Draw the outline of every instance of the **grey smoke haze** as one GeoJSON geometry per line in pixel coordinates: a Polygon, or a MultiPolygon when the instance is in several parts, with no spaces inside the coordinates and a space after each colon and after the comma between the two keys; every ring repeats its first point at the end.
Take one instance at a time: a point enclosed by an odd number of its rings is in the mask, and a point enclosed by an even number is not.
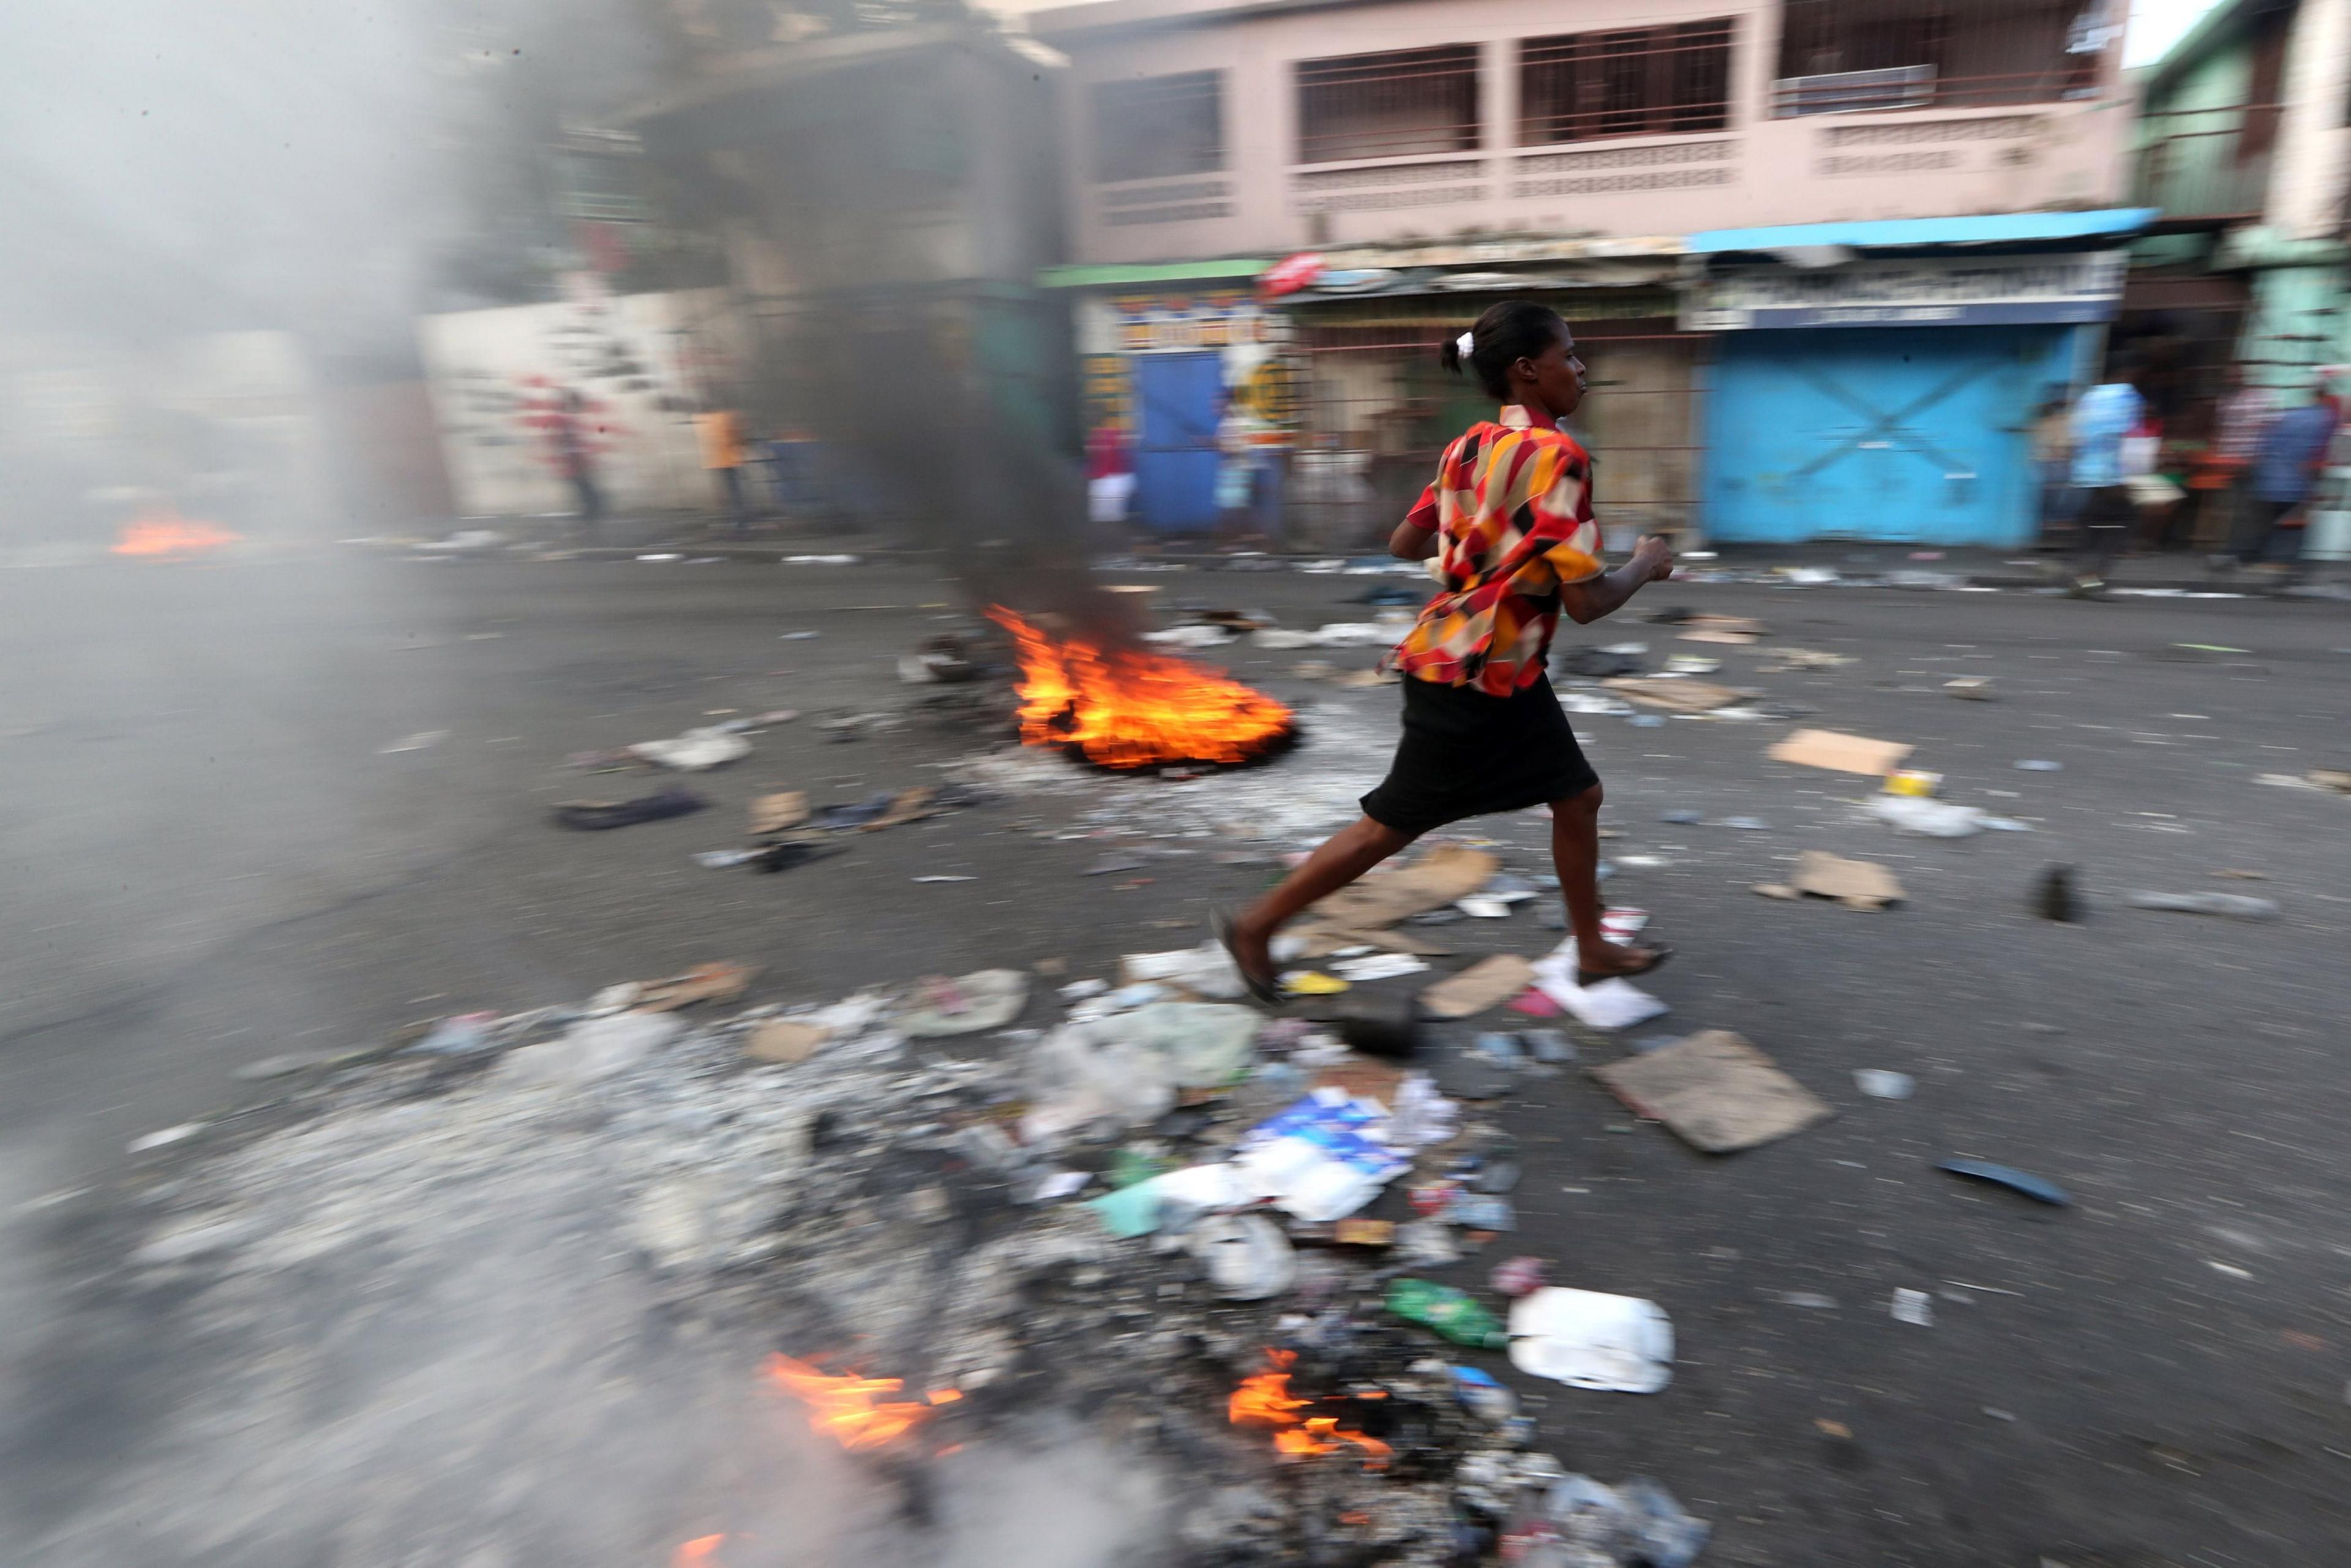
{"type": "Polygon", "coordinates": [[[0,195],[11,215],[11,241],[0,253],[0,324],[14,333],[120,340],[157,333],[286,327],[330,350],[380,354],[405,345],[409,318],[425,304],[449,304],[451,259],[517,210],[517,186],[535,177],[530,133],[567,114],[593,114],[629,94],[653,55],[630,0],[412,0],[327,4],[313,0],[127,0],[99,8],[66,0],[21,0],[0,14],[0,195]]]}

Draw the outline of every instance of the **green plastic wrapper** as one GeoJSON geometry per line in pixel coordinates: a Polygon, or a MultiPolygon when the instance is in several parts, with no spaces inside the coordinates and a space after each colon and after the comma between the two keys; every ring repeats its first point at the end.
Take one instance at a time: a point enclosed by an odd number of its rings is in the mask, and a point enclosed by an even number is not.
{"type": "Polygon", "coordinates": [[[1488,1350],[1507,1350],[1510,1340],[1501,1322],[1490,1311],[1460,1289],[1405,1277],[1390,1283],[1384,1303],[1390,1313],[1430,1328],[1453,1343],[1488,1350]]]}

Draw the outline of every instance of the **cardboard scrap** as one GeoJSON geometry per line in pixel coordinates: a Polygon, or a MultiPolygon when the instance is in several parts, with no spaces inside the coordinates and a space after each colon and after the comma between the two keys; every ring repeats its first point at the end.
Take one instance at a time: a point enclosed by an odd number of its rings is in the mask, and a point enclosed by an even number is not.
{"type": "Polygon", "coordinates": [[[705,1001],[726,1001],[741,996],[758,972],[757,967],[726,960],[699,965],[677,976],[642,984],[634,1007],[637,1011],[669,1011],[705,1001]]]}
{"type": "Polygon", "coordinates": [[[1684,677],[1625,676],[1610,678],[1602,685],[1637,704],[1680,713],[1699,713],[1729,706],[1742,700],[1741,693],[1718,684],[1684,677]]]}
{"type": "Polygon", "coordinates": [[[1750,645],[1758,640],[1753,633],[1701,626],[1679,633],[1679,640],[1712,643],[1736,645],[1750,645]]]}
{"type": "Polygon", "coordinates": [[[749,808],[750,832],[756,837],[784,831],[800,826],[810,816],[809,797],[805,791],[785,790],[768,793],[754,798],[749,808]]]}
{"type": "Polygon", "coordinates": [[[822,1025],[795,1020],[771,1019],[760,1024],[745,1040],[742,1054],[758,1061],[795,1064],[810,1058],[832,1032],[822,1025]]]}
{"type": "Polygon", "coordinates": [[[934,787],[917,786],[900,791],[893,797],[886,810],[874,820],[861,826],[860,831],[874,831],[923,820],[935,814],[936,810],[931,803],[937,791],[934,787]]]}
{"type": "Polygon", "coordinates": [[[1841,666],[1854,662],[1850,655],[1794,646],[1779,646],[1766,650],[1767,656],[1777,662],[1770,665],[1759,666],[1759,673],[1769,674],[1824,669],[1841,666]]]}
{"type": "Polygon", "coordinates": [[[1378,871],[1310,907],[1294,931],[1304,956],[1320,956],[1344,946],[1365,944],[1388,951],[1426,956],[1446,954],[1449,948],[1384,929],[1411,915],[1447,904],[1484,886],[1499,865],[1494,855],[1462,844],[1437,844],[1405,866],[1378,871]]]}
{"type": "Polygon", "coordinates": [[[1907,897],[1901,884],[1888,869],[1877,863],[1842,858],[1823,851],[1807,850],[1800,856],[1795,873],[1787,884],[1760,884],[1753,890],[1771,897],[1794,899],[1808,894],[1837,900],[1855,909],[1877,910],[1907,897]]]}
{"type": "Polygon", "coordinates": [[[1424,1009],[1434,1018],[1447,1019],[1465,1018],[1488,1010],[1523,990],[1533,978],[1532,966],[1523,957],[1508,954],[1494,956],[1423,990],[1419,999],[1424,1009]]]}
{"type": "Polygon", "coordinates": [[[1775,1141],[1833,1117],[1834,1111],[1737,1033],[1710,1029],[1654,1051],[1591,1069],[1592,1073],[1639,1116],[1659,1121],[1695,1148],[1709,1153],[1734,1152],[1775,1141]]]}
{"type": "Polygon", "coordinates": [[[1794,732],[1772,745],[1767,753],[1773,760],[1879,778],[1891,771],[1915,749],[1911,745],[1826,730],[1804,729],[1794,732]]]}

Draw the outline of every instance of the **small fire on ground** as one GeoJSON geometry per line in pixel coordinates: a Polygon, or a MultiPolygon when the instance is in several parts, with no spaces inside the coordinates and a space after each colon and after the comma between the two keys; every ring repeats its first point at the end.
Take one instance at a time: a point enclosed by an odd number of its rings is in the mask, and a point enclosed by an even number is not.
{"type": "Polygon", "coordinates": [[[1019,664],[1019,730],[1023,744],[1061,747],[1093,765],[1118,771],[1185,764],[1233,765],[1256,761],[1276,753],[1295,738],[1292,711],[1271,697],[1187,661],[1146,650],[1106,647],[1081,637],[1057,638],[998,605],[988,613],[1012,634],[1019,664]]]}
{"type": "Polygon", "coordinates": [[[1269,1369],[1243,1380],[1229,1397],[1228,1416],[1231,1424],[1272,1427],[1277,1450],[1287,1456],[1309,1456],[1335,1452],[1350,1444],[1364,1452],[1368,1468],[1381,1469],[1395,1453],[1391,1446],[1361,1431],[1340,1426],[1340,1416],[1308,1415],[1317,1402],[1293,1396],[1289,1385],[1296,1352],[1268,1349],[1269,1369]]]}
{"type": "Polygon", "coordinates": [[[239,542],[241,536],[209,523],[189,519],[169,510],[151,510],[123,526],[118,542],[110,549],[113,555],[139,558],[177,558],[204,553],[239,542]]]}
{"type": "Polygon", "coordinates": [[[899,1394],[904,1386],[901,1379],[829,1375],[778,1353],[766,1364],[769,1377],[808,1407],[811,1430],[833,1438],[851,1450],[878,1449],[927,1419],[935,1407],[959,1401],[961,1393],[952,1388],[931,1391],[924,1402],[883,1399],[877,1396],[899,1394]]]}

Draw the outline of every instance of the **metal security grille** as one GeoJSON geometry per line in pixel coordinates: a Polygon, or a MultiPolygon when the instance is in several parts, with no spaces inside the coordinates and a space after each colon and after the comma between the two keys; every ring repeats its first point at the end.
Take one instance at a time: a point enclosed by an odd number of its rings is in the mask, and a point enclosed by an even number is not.
{"type": "Polygon", "coordinates": [[[1787,0],[1771,108],[1776,116],[1875,110],[1977,107],[2053,101],[2095,91],[2105,54],[2120,36],[2103,0],[1787,0]]]}
{"type": "Polygon", "coordinates": [[[1726,18],[1675,26],[1593,32],[1525,40],[1520,47],[1520,112],[1517,141],[1531,146],[1607,137],[1719,131],[1728,128],[1734,22],[1726,18]]]}
{"type": "MultiPolygon", "coordinates": [[[[1460,319],[1443,324],[1302,325],[1292,337],[1297,361],[1297,434],[1289,487],[1289,524],[1298,545],[1336,550],[1374,547],[1416,502],[1446,445],[1476,420],[1494,416],[1492,402],[1474,382],[1445,373],[1437,363],[1437,344],[1460,331],[1460,319]]],[[[1609,549],[1621,551],[1641,532],[1687,533],[1696,518],[1698,395],[1694,371],[1706,340],[1646,319],[1574,321],[1579,353],[1586,362],[1592,394],[1572,424],[1595,455],[1596,507],[1609,549]]]]}
{"type": "Polygon", "coordinates": [[[1205,70],[1101,84],[1092,89],[1096,180],[1103,183],[1215,172],[1226,168],[1222,71],[1205,70]]]}
{"type": "Polygon", "coordinates": [[[1300,133],[1299,162],[1307,163],[1477,151],[1480,143],[1479,50],[1475,45],[1440,47],[1301,61],[1296,64],[1300,133]]]}

